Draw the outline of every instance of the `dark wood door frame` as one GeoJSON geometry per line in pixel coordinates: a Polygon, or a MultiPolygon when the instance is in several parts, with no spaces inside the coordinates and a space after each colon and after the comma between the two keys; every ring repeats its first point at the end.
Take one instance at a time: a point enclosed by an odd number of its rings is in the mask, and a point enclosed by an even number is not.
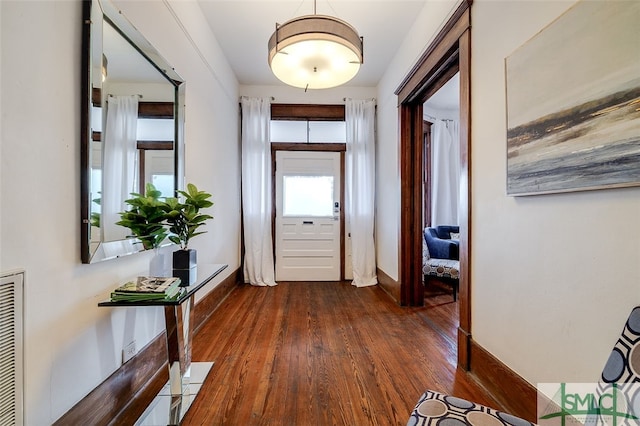
{"type": "Polygon", "coordinates": [[[431,226],[432,187],[432,170],[430,166],[432,155],[431,148],[432,150],[432,143],[431,138],[432,136],[431,123],[423,120],[423,166],[422,173],[423,185],[422,189],[423,199],[423,226],[431,226]]]}
{"type": "Polygon", "coordinates": [[[468,370],[471,335],[470,270],[471,203],[470,158],[471,141],[470,136],[470,81],[471,35],[470,8],[473,0],[465,0],[459,7],[409,73],[395,92],[399,101],[401,201],[399,254],[399,267],[401,304],[409,306],[424,306],[424,287],[422,283],[422,216],[423,196],[422,192],[423,152],[423,103],[456,73],[460,73],[460,199],[459,203],[460,221],[460,272],[459,295],[458,364],[468,370]]]}

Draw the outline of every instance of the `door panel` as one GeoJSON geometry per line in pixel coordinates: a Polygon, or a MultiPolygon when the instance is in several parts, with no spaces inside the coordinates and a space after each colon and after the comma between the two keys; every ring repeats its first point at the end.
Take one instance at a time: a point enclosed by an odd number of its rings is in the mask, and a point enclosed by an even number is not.
{"type": "Polygon", "coordinates": [[[340,279],[340,154],[335,152],[276,151],[276,281],[336,281],[340,279]]]}

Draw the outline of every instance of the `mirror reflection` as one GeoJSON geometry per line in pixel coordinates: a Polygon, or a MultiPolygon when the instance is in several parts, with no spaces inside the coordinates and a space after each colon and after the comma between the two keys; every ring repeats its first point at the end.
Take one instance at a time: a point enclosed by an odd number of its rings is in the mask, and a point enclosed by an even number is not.
{"type": "Polygon", "coordinates": [[[91,5],[90,36],[89,72],[90,94],[86,155],[83,159],[83,175],[87,194],[83,194],[83,227],[87,228],[82,243],[82,260],[86,263],[109,259],[142,250],[142,244],[131,238],[129,229],[115,224],[121,219],[118,213],[129,208],[124,202],[132,193],[144,193],[145,183],[152,183],[166,196],[173,196],[182,175],[180,140],[182,133],[182,115],[184,86],[179,78],[140,34],[107,2],[97,0],[91,5]]]}

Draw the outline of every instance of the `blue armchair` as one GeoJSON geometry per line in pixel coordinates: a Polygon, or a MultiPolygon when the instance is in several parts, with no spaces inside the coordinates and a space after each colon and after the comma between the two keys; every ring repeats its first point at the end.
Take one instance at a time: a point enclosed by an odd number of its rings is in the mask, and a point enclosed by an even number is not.
{"type": "Polygon", "coordinates": [[[451,233],[459,233],[459,226],[437,226],[426,228],[424,233],[427,246],[431,257],[441,259],[459,260],[459,240],[451,240],[451,233]]]}

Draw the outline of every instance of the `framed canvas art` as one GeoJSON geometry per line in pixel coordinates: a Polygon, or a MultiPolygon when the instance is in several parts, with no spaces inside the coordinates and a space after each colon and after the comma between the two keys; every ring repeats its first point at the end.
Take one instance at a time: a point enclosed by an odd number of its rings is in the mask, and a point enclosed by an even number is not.
{"type": "Polygon", "coordinates": [[[640,185],[640,1],[590,1],[582,0],[575,5],[505,59],[507,116],[507,194],[516,196],[640,185]]]}

